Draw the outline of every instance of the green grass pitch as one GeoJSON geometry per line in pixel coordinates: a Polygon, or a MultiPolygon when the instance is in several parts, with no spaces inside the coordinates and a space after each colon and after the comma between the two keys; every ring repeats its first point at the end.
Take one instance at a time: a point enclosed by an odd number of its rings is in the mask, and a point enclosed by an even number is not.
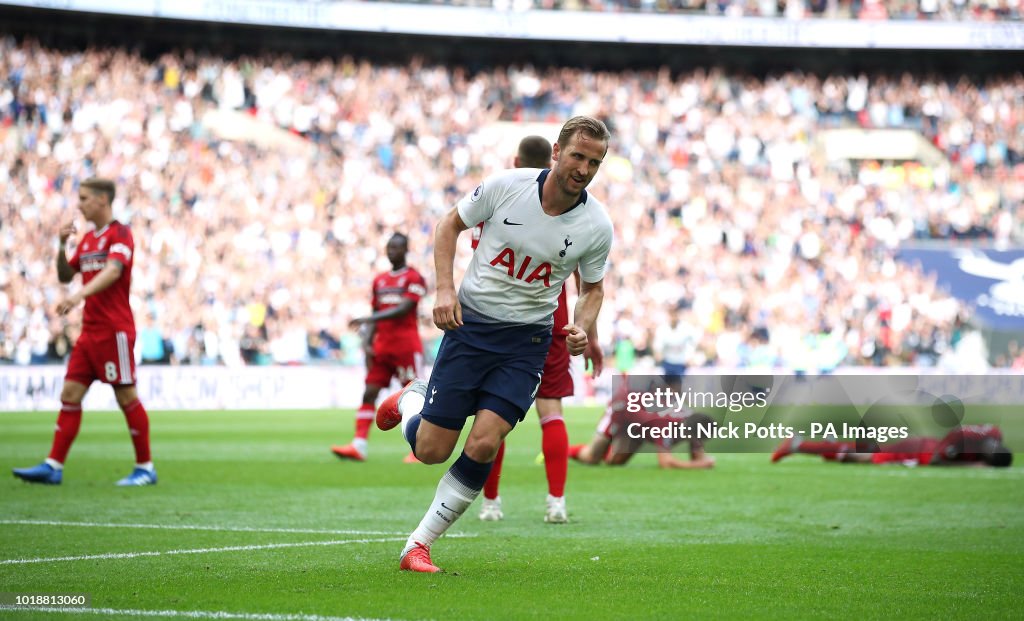
{"type": "MultiPolygon", "coordinates": [[[[256,412],[152,412],[153,448],[161,483],[154,488],[120,489],[112,485],[131,468],[131,448],[121,413],[87,413],[60,487],[26,485],[5,473],[0,481],[0,592],[70,592],[91,594],[93,614],[0,609],[3,620],[132,618],[118,611],[168,611],[199,618],[246,618],[282,621],[320,616],[383,619],[738,619],[742,618],[917,619],[1020,618],[1024,565],[1024,469],[918,468],[836,465],[803,454],[771,466],[766,454],[718,454],[714,471],[660,471],[652,455],[640,455],[627,468],[585,467],[571,462],[568,487],[569,525],[543,524],[544,468],[535,463],[541,438],[534,413],[510,437],[501,490],[507,519],[497,524],[478,521],[479,501],[434,548],[434,559],[448,573],[429,576],[398,572],[398,552],[425,510],[444,467],[401,464],[407,449],[398,432],[373,432],[368,463],[340,463],[328,447],[351,436],[352,411],[256,412]]],[[[49,448],[55,413],[0,414],[0,466],[7,468],[36,464],[49,448]]],[[[600,411],[570,407],[567,416],[572,442],[589,440],[600,411]]]]}

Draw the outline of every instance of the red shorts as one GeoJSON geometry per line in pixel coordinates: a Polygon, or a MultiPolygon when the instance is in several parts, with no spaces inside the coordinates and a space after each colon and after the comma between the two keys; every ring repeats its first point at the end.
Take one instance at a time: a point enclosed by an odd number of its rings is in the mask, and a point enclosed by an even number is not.
{"type": "Polygon", "coordinates": [[[397,378],[400,383],[404,384],[419,376],[422,365],[422,352],[407,351],[405,352],[381,352],[374,355],[365,379],[366,384],[388,388],[393,377],[397,378]]]}
{"type": "Polygon", "coordinates": [[[113,385],[133,385],[136,381],[136,372],[134,354],[135,333],[129,332],[114,332],[92,333],[83,331],[72,349],[66,373],[65,379],[88,386],[96,380],[113,385]]]}
{"type": "Polygon", "coordinates": [[[570,359],[565,338],[552,338],[549,351],[545,360],[542,379],[536,398],[557,399],[573,396],[574,392],[574,387],[570,369],[570,359]]]}

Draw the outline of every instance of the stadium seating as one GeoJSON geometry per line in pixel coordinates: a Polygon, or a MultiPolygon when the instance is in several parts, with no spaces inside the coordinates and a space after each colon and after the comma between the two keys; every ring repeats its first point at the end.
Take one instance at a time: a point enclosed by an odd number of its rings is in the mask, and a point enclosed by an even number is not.
{"type": "MultiPolygon", "coordinates": [[[[6,38],[0,45],[0,170],[14,181],[0,187],[0,221],[20,223],[0,229],[0,360],[24,364],[60,359],[77,330],[52,313],[62,290],[51,271],[58,222],[74,212],[75,180],[97,174],[119,180],[115,212],[130,221],[136,241],[133,299],[140,330],[165,346],[159,358],[195,364],[358,362],[358,338],[345,330],[348,318],[365,313],[372,274],[387,268],[383,239],[395,228],[410,234],[410,263],[430,274],[432,223],[484,175],[509,165],[511,154],[481,140],[486,130],[512,122],[559,122],[578,112],[606,118],[614,134],[611,152],[592,189],[610,205],[618,233],[601,332],[608,351],[624,342],[641,355],[649,354],[653,331],[679,305],[704,333],[695,364],[750,364],[751,353],[790,369],[812,364],[933,364],[962,338],[969,311],[937,288],[934,280],[894,260],[895,247],[909,239],[987,238],[999,243],[1021,240],[1024,163],[1024,78],[947,81],[916,76],[782,74],[761,78],[717,70],[604,73],[573,69],[494,68],[471,74],[451,67],[377,65],[348,58],[308,61],[268,55],[235,60],[189,52],[149,60],[121,48],[64,52],[6,38]],[[909,129],[934,146],[936,163],[828,159],[820,144],[827,131],[909,129]]],[[[425,339],[438,333],[424,320],[425,339]]]]}

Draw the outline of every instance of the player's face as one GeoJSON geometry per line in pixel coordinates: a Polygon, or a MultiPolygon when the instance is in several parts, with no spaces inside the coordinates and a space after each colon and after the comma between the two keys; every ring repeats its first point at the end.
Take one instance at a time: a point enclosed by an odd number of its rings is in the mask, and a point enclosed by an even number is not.
{"type": "Polygon", "coordinates": [[[406,243],[396,238],[388,241],[386,248],[387,256],[392,266],[399,267],[405,264],[405,259],[407,252],[407,247],[406,243]]]}
{"type": "Polygon", "coordinates": [[[556,182],[561,190],[571,196],[578,196],[589,184],[597,173],[607,151],[607,142],[587,136],[582,132],[577,132],[569,141],[563,150],[556,142],[553,148],[553,158],[555,162],[554,174],[556,182]]]}
{"type": "Polygon", "coordinates": [[[99,192],[95,192],[87,188],[80,188],[79,193],[79,209],[87,221],[94,222],[102,213],[106,206],[106,194],[99,192]]]}

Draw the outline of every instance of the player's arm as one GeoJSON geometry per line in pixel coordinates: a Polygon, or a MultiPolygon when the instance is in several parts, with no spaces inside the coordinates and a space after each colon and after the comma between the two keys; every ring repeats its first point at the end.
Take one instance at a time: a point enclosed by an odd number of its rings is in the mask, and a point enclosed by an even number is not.
{"type": "Polygon", "coordinates": [[[659,467],[665,469],[711,469],[714,465],[714,460],[704,454],[703,449],[691,449],[691,459],[686,461],[676,458],[673,454],[666,450],[661,450],[657,453],[658,463],[659,467]]]}
{"type": "Polygon", "coordinates": [[[65,284],[71,282],[76,270],[69,262],[66,255],[66,244],[68,239],[75,231],[75,227],[73,223],[67,223],[62,225],[59,234],[59,246],[56,265],[59,281],[65,284]]]}
{"type": "MultiPolygon", "coordinates": [[[[597,323],[595,320],[592,330],[588,332],[588,344],[583,354],[584,360],[585,368],[592,370],[593,377],[599,377],[603,370],[603,352],[600,347],[597,331],[597,323]]],[[[582,282],[578,267],[573,273],[574,281],[578,293],[582,290],[582,282]]]]}
{"type": "Polygon", "coordinates": [[[462,325],[462,314],[454,283],[454,260],[458,235],[468,228],[456,208],[452,208],[439,222],[435,229],[434,256],[437,292],[433,312],[434,323],[441,330],[454,329],[462,325]]]}
{"type": "Polygon", "coordinates": [[[362,329],[359,332],[363,340],[363,347],[364,353],[368,362],[374,357],[374,351],[373,344],[377,328],[376,323],[371,322],[369,323],[360,324],[362,329]]]}
{"type": "Polygon", "coordinates": [[[702,445],[695,442],[691,442],[690,447],[690,459],[689,464],[691,468],[713,468],[715,463],[715,459],[708,455],[707,455],[702,445]]]}
{"type": "Polygon", "coordinates": [[[372,324],[377,321],[394,318],[401,317],[414,310],[417,301],[407,298],[402,300],[399,304],[390,308],[375,312],[368,316],[352,319],[349,325],[372,324]]]}
{"type": "Polygon", "coordinates": [[[580,294],[574,310],[574,323],[565,328],[568,334],[566,342],[570,355],[578,355],[583,353],[587,348],[589,341],[588,335],[595,329],[596,320],[602,304],[604,295],[603,278],[595,283],[588,283],[581,280],[580,287],[580,294]]]}
{"type": "Polygon", "coordinates": [[[122,262],[115,260],[108,260],[104,268],[84,286],[77,292],[73,294],[58,304],[57,309],[59,314],[65,314],[75,307],[86,298],[106,290],[120,278],[124,268],[122,262]]]}
{"type": "Polygon", "coordinates": [[[655,363],[659,366],[663,364],[663,340],[664,336],[662,332],[663,328],[659,326],[654,335],[653,341],[651,344],[652,353],[655,363]]]}
{"type": "Polygon", "coordinates": [[[589,465],[594,465],[599,464],[607,452],[612,440],[602,432],[597,432],[591,442],[580,449],[575,458],[578,462],[589,465]]]}

